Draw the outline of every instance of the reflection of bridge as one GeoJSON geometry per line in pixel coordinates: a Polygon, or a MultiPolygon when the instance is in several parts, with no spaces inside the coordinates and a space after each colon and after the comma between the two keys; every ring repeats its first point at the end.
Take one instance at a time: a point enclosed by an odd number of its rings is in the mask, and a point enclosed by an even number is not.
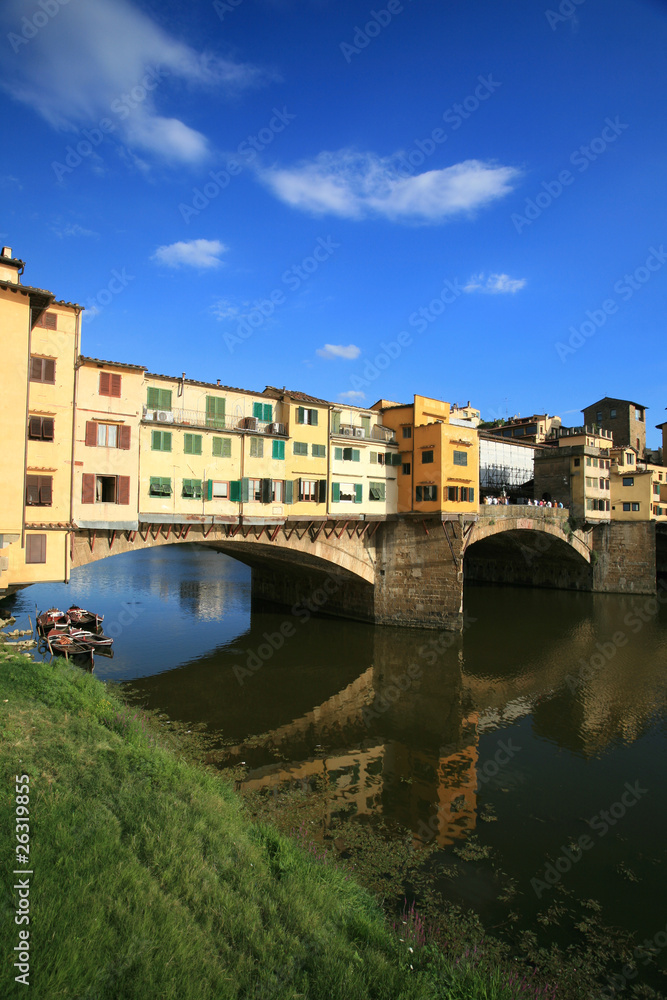
{"type": "Polygon", "coordinates": [[[194,541],[204,543],[252,567],[253,596],[292,606],[304,600],[325,613],[377,623],[454,629],[461,628],[464,572],[469,579],[581,590],[644,593],[655,593],[656,540],[655,524],[620,522],[572,531],[565,510],[550,508],[483,506],[478,515],[390,516],[384,519],[298,520],[266,523],[255,519],[238,522],[215,518],[192,517],[180,523],[162,523],[154,516],[136,531],[78,530],[73,535],[72,566],[79,566],[104,557],[151,546],[194,541]]]}

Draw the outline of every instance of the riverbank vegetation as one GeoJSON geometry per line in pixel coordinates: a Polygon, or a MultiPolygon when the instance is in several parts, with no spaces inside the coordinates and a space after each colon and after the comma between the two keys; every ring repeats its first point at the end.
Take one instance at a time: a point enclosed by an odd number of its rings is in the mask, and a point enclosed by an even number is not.
{"type": "MultiPolygon", "coordinates": [[[[30,776],[30,860],[32,872],[30,908],[31,995],[39,1000],[70,998],[97,1000],[225,1000],[232,997],[265,1000],[384,1000],[562,998],[560,987],[541,981],[535,969],[461,942],[454,953],[427,928],[414,908],[407,907],[392,927],[375,898],[334,856],[308,844],[306,836],[289,837],[261,819],[252,820],[230,784],[212,771],[187,761],[173,746],[164,744],[155,726],[92,676],[59,660],[47,665],[13,653],[0,653],[0,736],[2,775],[2,830],[14,831],[14,775],[30,776]]],[[[9,889],[2,935],[3,974],[2,997],[19,996],[12,965],[18,930],[12,919],[16,903],[9,889]]],[[[3,872],[14,871],[15,843],[5,836],[1,849],[3,872]]]]}

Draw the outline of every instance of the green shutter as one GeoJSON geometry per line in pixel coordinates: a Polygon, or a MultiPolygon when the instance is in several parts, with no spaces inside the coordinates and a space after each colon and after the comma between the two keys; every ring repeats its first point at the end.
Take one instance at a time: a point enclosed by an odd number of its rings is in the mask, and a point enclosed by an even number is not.
{"type": "Polygon", "coordinates": [[[314,409],[310,409],[310,424],[313,426],[318,426],[318,411],[314,409]]]}
{"type": "Polygon", "coordinates": [[[209,479],[207,482],[207,498],[209,501],[213,499],[213,481],[209,479]]]}
{"type": "Polygon", "coordinates": [[[297,407],[297,423],[301,424],[305,424],[305,407],[297,407]]]}
{"type": "Polygon", "coordinates": [[[231,457],[231,439],[227,438],[213,437],[212,442],[212,453],[214,457],[231,457]]]}
{"type": "Polygon", "coordinates": [[[343,458],[343,451],[342,447],[335,447],[334,452],[334,456],[335,460],[342,460],[343,458]]]}
{"type": "Polygon", "coordinates": [[[241,481],[230,481],[230,500],[234,502],[239,502],[241,498],[241,481]]]}
{"type": "Polygon", "coordinates": [[[352,449],[352,461],[359,462],[360,460],[360,451],[357,449],[352,449]]]}
{"type": "Polygon", "coordinates": [[[154,387],[148,387],[147,392],[147,409],[159,409],[159,394],[160,390],[154,387]]]}
{"type": "Polygon", "coordinates": [[[340,502],[340,484],[336,482],[332,482],[332,502],[340,502]]]}
{"type": "Polygon", "coordinates": [[[287,504],[293,504],[293,482],[290,480],[286,480],[284,486],[284,502],[287,504]]]}
{"type": "Polygon", "coordinates": [[[273,459],[284,460],[285,456],[285,442],[281,440],[274,440],[272,444],[272,455],[273,459]]]}
{"type": "Polygon", "coordinates": [[[355,503],[363,503],[363,489],[362,484],[355,484],[355,503]]]}
{"type": "Polygon", "coordinates": [[[378,464],[378,453],[370,451],[370,463],[373,464],[378,464]]]}
{"type": "Polygon", "coordinates": [[[214,396],[206,396],[206,421],[208,426],[216,426],[222,428],[225,426],[225,413],[226,399],[214,396]]]}
{"type": "Polygon", "coordinates": [[[248,502],[249,498],[249,480],[246,476],[240,480],[241,492],[240,498],[242,502],[248,502]]]}
{"type": "Polygon", "coordinates": [[[370,420],[371,420],[370,416],[361,416],[360,420],[362,428],[364,429],[366,437],[370,436],[370,420]]]}
{"type": "Polygon", "coordinates": [[[339,411],[333,411],[331,417],[331,433],[335,434],[339,433],[340,427],[340,417],[341,415],[339,411]]]}
{"type": "Polygon", "coordinates": [[[272,416],[272,404],[263,404],[263,420],[266,422],[272,422],[273,417],[272,416]]]}
{"type": "Polygon", "coordinates": [[[152,433],[152,441],[151,446],[152,450],[162,450],[161,445],[161,432],[153,430],[152,433]]]}
{"type": "Polygon", "coordinates": [[[394,466],[398,466],[402,465],[402,458],[401,454],[397,453],[394,453],[392,457],[392,465],[394,466]]]}
{"type": "Polygon", "coordinates": [[[272,499],[272,480],[264,477],[261,481],[260,495],[262,503],[270,503],[272,499]]]}
{"type": "Polygon", "coordinates": [[[192,454],[192,441],[193,435],[186,433],[184,436],[184,454],[192,454]]]}
{"type": "Polygon", "coordinates": [[[184,453],[189,454],[198,455],[202,454],[202,435],[186,434],[184,436],[184,453]]]}
{"type": "Polygon", "coordinates": [[[253,417],[258,418],[256,419],[262,420],[263,406],[261,402],[253,402],[253,417]]]}
{"type": "Polygon", "coordinates": [[[470,502],[474,502],[475,496],[475,489],[473,488],[469,488],[469,492],[468,497],[470,502]]]}

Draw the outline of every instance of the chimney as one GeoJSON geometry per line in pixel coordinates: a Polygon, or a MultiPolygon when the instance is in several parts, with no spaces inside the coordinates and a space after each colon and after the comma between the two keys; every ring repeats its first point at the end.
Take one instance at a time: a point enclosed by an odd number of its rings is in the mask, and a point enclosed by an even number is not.
{"type": "Polygon", "coordinates": [[[220,380],[218,377],[217,382],[217,386],[220,386],[220,380]]]}
{"type": "Polygon", "coordinates": [[[2,251],[2,256],[8,258],[13,259],[12,248],[7,246],[3,246],[2,251]]]}

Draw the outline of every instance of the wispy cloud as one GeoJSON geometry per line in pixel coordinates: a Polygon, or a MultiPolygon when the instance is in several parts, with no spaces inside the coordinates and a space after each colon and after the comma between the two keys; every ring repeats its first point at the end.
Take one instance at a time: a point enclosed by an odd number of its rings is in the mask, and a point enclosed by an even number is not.
{"type": "Polygon", "coordinates": [[[228,248],[218,240],[197,239],[199,240],[183,241],[158,247],[150,259],[172,268],[177,268],[185,266],[201,269],[207,269],[216,268],[222,265],[220,257],[228,248]]]}
{"type": "Polygon", "coordinates": [[[337,152],[322,152],[314,160],[302,162],[290,168],[275,168],[261,170],[258,175],[277,197],[293,207],[316,214],[332,214],[354,219],[376,214],[397,221],[440,222],[459,214],[472,211],[509,194],[521,174],[517,168],[476,160],[469,160],[438,170],[431,170],[415,176],[403,176],[397,156],[383,158],[371,152],[361,153],[344,149],[337,152]]]}
{"type": "Polygon", "coordinates": [[[365,399],[365,393],[357,390],[348,390],[350,391],[343,392],[339,394],[339,399],[354,404],[361,402],[365,399]]]}
{"type": "Polygon", "coordinates": [[[465,293],[478,292],[493,294],[498,294],[515,293],[526,285],[526,279],[514,279],[506,274],[491,273],[486,279],[484,273],[472,276],[464,286],[465,293]]]}
{"type": "Polygon", "coordinates": [[[51,227],[52,232],[59,238],[74,237],[97,237],[100,235],[94,231],[87,229],[76,223],[67,223],[65,224],[55,223],[51,227]]]}
{"type": "Polygon", "coordinates": [[[116,133],[131,146],[163,160],[191,164],[200,162],[210,150],[206,136],[176,118],[158,113],[155,105],[167,102],[165,77],[195,87],[207,87],[226,94],[258,83],[263,75],[257,68],[196,50],[169,34],[128,0],[89,0],[60,7],[47,24],[26,40],[21,33],[26,12],[24,0],[4,0],[0,12],[0,30],[4,37],[15,36],[14,46],[6,42],[0,49],[0,67],[4,81],[2,86],[17,100],[33,108],[55,129],[71,131],[86,125],[96,125],[105,117],[114,123],[116,133]]]}
{"type": "Polygon", "coordinates": [[[218,299],[211,307],[211,311],[215,318],[221,321],[226,321],[239,318],[241,312],[240,307],[225,299],[218,299]]]}
{"type": "Polygon", "coordinates": [[[360,348],[352,344],[346,346],[340,345],[325,344],[323,348],[317,349],[316,354],[320,357],[327,359],[331,359],[340,358],[348,360],[352,360],[356,358],[360,355],[360,348]]]}

